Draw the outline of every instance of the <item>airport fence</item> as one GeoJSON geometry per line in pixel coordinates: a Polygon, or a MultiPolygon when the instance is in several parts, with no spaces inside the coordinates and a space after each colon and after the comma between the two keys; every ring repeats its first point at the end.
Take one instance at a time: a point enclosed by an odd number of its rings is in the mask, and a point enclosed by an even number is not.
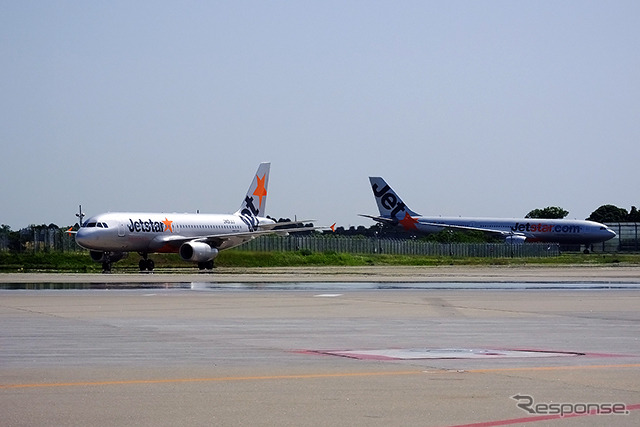
{"type": "MultiPolygon", "coordinates": [[[[536,257],[557,256],[561,250],[579,251],[581,246],[559,248],[556,244],[536,244],[512,245],[500,243],[476,243],[440,243],[409,239],[388,239],[357,236],[321,235],[298,235],[292,234],[288,236],[263,236],[239,247],[238,250],[273,251],[289,251],[306,250],[314,252],[329,252],[366,254],[383,253],[387,254],[474,257],[536,257]]],[[[19,232],[19,239],[22,250],[39,252],[54,251],[83,251],[75,242],[74,235],[66,233],[65,229],[40,227],[32,229],[24,229],[19,232]]],[[[608,241],[592,245],[593,251],[599,253],[640,252],[640,223],[606,223],[610,228],[617,233],[616,237],[608,241]]],[[[8,232],[0,232],[0,250],[9,250],[12,243],[8,232]]]]}
{"type": "Polygon", "coordinates": [[[634,223],[607,223],[605,224],[618,235],[616,237],[605,242],[594,244],[593,247],[594,252],[601,252],[605,253],[618,252],[640,252],[640,223],[634,223]]]}
{"type": "Polygon", "coordinates": [[[59,251],[63,252],[78,251],[84,250],[75,243],[75,235],[67,233],[65,229],[54,227],[38,227],[36,228],[26,228],[19,231],[16,236],[10,237],[10,233],[6,232],[0,232],[0,250],[8,250],[12,248],[19,247],[21,251],[43,252],[50,251],[59,251]]]}
{"type": "Polygon", "coordinates": [[[408,239],[392,239],[338,236],[302,236],[290,235],[288,236],[264,236],[249,242],[235,249],[237,250],[248,251],[305,251],[327,253],[325,252],[364,254],[418,255],[427,256],[478,257],[547,257],[558,256],[560,252],[559,246],[555,244],[542,244],[538,243],[517,245],[502,243],[442,243],[408,239]]]}

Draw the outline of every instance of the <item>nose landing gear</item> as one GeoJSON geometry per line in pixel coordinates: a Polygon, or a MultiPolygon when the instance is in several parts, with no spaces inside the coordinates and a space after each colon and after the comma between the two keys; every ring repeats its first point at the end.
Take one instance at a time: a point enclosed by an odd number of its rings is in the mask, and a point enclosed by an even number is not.
{"type": "Polygon", "coordinates": [[[105,274],[111,273],[111,271],[112,263],[109,261],[104,261],[102,264],[102,273],[105,274]]]}

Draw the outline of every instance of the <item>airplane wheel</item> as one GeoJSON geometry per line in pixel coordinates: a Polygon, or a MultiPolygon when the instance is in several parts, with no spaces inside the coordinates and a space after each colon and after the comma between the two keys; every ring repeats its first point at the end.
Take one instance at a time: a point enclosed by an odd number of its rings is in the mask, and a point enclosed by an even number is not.
{"type": "Polygon", "coordinates": [[[140,272],[143,272],[148,270],[150,272],[154,270],[155,264],[153,260],[149,259],[141,259],[139,262],[139,268],[140,272]]]}
{"type": "Polygon", "coordinates": [[[102,265],[102,273],[110,273],[111,271],[111,263],[107,262],[103,262],[102,265]]]}
{"type": "Polygon", "coordinates": [[[213,269],[214,267],[214,261],[212,260],[208,261],[205,264],[206,269],[213,269]]]}

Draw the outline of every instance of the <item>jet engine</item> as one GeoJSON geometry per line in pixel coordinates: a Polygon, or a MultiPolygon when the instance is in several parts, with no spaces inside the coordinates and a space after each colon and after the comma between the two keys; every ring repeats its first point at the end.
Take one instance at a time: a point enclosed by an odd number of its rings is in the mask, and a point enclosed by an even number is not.
{"type": "Polygon", "coordinates": [[[111,252],[93,251],[93,250],[89,252],[92,260],[96,262],[103,262],[101,263],[110,262],[108,263],[116,262],[124,258],[129,253],[121,252],[111,252]]]}
{"type": "Polygon", "coordinates": [[[188,242],[181,245],[179,249],[179,254],[182,259],[186,261],[205,262],[213,260],[218,254],[218,249],[213,248],[209,245],[205,243],[199,242],[188,242]]]}
{"type": "Polygon", "coordinates": [[[505,238],[505,242],[509,244],[521,244],[525,243],[526,239],[526,236],[520,235],[510,235],[505,238]]]}

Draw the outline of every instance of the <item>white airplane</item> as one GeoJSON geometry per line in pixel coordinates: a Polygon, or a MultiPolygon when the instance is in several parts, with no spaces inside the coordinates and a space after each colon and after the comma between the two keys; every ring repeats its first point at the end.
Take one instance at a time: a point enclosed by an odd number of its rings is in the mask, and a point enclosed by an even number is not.
{"type": "Polygon", "coordinates": [[[388,184],[380,177],[369,177],[370,182],[379,211],[380,216],[362,215],[381,223],[401,226],[405,230],[410,232],[433,233],[446,229],[465,230],[476,230],[493,234],[504,238],[507,243],[543,242],[570,244],[583,244],[587,245],[608,240],[617,235],[605,225],[593,221],[581,220],[512,218],[440,217],[425,217],[411,210],[388,184]]]}
{"type": "Polygon", "coordinates": [[[283,230],[273,230],[277,226],[303,223],[301,222],[277,223],[271,219],[264,217],[266,205],[270,163],[261,163],[238,211],[233,214],[139,213],[129,212],[105,213],[94,216],[85,221],[76,233],[76,242],[81,246],[90,250],[90,256],[94,261],[102,263],[103,272],[110,272],[112,263],[121,259],[129,252],[138,252],[142,257],[138,265],[141,271],[154,270],[154,262],[147,256],[152,253],[178,253],[183,260],[197,262],[200,270],[213,268],[215,258],[221,250],[232,248],[262,235],[268,234],[325,229],[330,227],[302,227],[283,230]]]}

